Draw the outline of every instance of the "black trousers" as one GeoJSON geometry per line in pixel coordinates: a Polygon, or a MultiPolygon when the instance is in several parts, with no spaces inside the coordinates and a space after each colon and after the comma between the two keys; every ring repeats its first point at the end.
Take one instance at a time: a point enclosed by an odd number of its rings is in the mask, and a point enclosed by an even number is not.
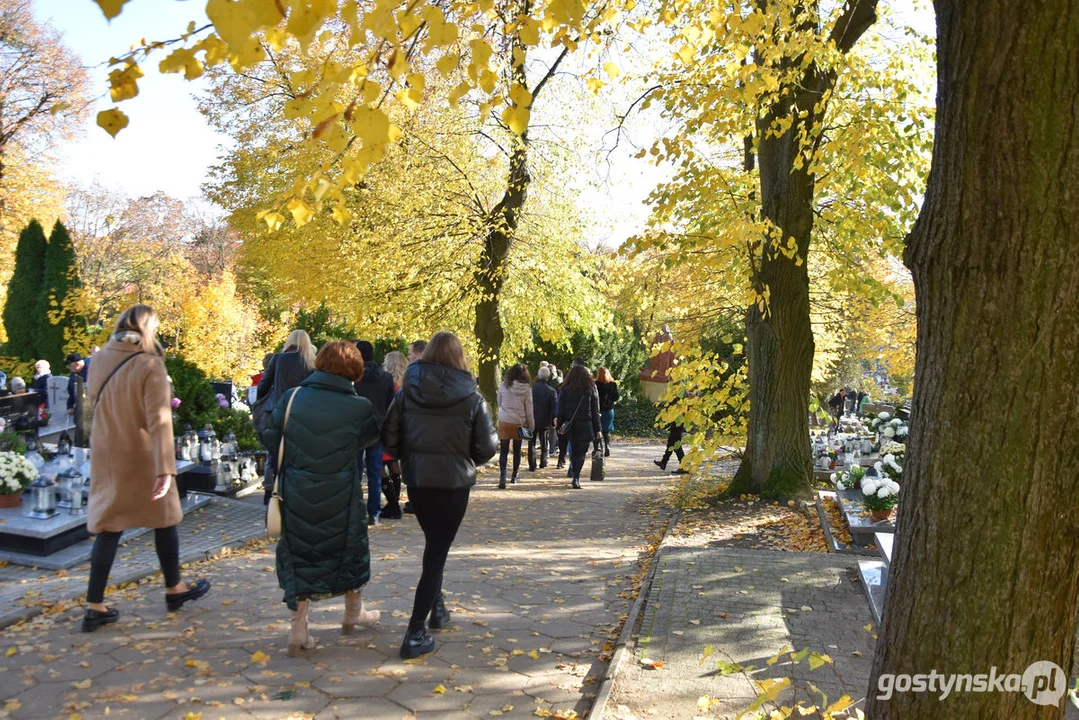
{"type": "Polygon", "coordinates": [[[568,434],[558,434],[557,438],[558,450],[558,465],[564,465],[570,439],[568,434]]]}
{"type": "Polygon", "coordinates": [[[408,628],[410,632],[422,630],[436,600],[441,596],[444,567],[452,544],[466,511],[471,488],[452,489],[410,488],[409,495],[411,506],[424,533],[425,539],[421,576],[417,586],[412,614],[408,628]]]}
{"type": "Polygon", "coordinates": [[[587,433],[573,434],[569,439],[570,471],[571,478],[579,479],[585,459],[588,454],[589,448],[594,442],[594,436],[587,433]]]}
{"type": "Polygon", "coordinates": [[[662,458],[661,462],[665,467],[671,456],[672,452],[677,455],[680,463],[684,457],[684,451],[682,446],[685,430],[679,423],[671,423],[668,428],[669,432],[666,446],[667,448],[662,458]]]}
{"type": "Polygon", "coordinates": [[[499,463],[501,479],[505,480],[511,442],[513,453],[512,476],[517,477],[521,461],[521,440],[519,437],[511,440],[500,440],[500,454],[499,463]]]}
{"type": "Polygon", "coordinates": [[[530,470],[536,470],[537,466],[536,457],[536,446],[539,445],[540,451],[539,467],[546,467],[548,460],[548,453],[549,443],[548,434],[554,432],[553,428],[537,428],[528,443],[528,465],[530,470]]]}
{"type": "MultiPolygon", "coordinates": [[[[102,603],[110,572],[115,559],[122,532],[103,532],[96,536],[92,552],[87,599],[88,603],[102,603]]],[[[179,545],[177,525],[161,529],[155,529],[155,547],[164,577],[166,588],[170,588],[179,584],[181,580],[179,560],[179,545]]]]}

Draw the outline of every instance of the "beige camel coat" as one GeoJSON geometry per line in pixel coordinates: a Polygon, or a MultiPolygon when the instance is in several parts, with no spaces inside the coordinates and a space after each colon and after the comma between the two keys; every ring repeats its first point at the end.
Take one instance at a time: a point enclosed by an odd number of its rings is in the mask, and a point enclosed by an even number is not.
{"type": "Polygon", "coordinates": [[[122,531],[133,527],[164,528],[180,523],[183,515],[175,482],[163,498],[153,502],[152,491],[157,475],[176,473],[171,406],[171,388],[163,360],[159,356],[147,353],[131,359],[109,380],[99,400],[102,385],[115,368],[126,358],[139,351],[139,346],[111,339],[105,347],[93,357],[87,382],[87,394],[90,405],[96,403],[91,438],[91,485],[87,509],[88,530],[93,533],[122,531]]]}

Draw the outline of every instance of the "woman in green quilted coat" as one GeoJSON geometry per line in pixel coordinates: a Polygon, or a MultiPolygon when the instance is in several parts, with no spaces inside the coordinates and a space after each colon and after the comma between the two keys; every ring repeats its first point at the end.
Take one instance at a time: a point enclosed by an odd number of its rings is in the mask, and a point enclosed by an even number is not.
{"type": "Polygon", "coordinates": [[[326,344],[316,358],[315,371],[296,389],[284,395],[274,412],[266,437],[271,447],[278,447],[284,427],[284,452],[281,458],[276,491],[281,499],[282,531],[276,550],[277,574],[286,605],[293,611],[289,642],[290,657],[316,645],[307,628],[308,602],[345,595],[345,614],[341,633],[350,634],[356,625],[371,627],[379,622],[379,612],[364,610],[361,589],[370,579],[370,560],[361,468],[357,464],[358,451],[379,442],[379,427],[372,403],[356,394],[352,384],[363,375],[364,363],[358,350],[351,343],[339,341],[326,344]]]}

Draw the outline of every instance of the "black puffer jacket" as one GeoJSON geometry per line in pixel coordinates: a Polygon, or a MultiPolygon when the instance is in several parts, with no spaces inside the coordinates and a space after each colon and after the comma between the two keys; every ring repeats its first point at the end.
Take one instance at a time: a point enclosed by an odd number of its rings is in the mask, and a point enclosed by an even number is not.
{"type": "Polygon", "coordinates": [[[389,455],[402,461],[404,482],[410,487],[452,489],[472,487],[476,481],[476,466],[489,460],[498,452],[499,444],[486,403],[476,389],[476,383],[469,373],[450,367],[420,360],[410,365],[406,372],[403,385],[390,407],[382,430],[383,449],[389,455]]]}
{"type": "Polygon", "coordinates": [[[380,425],[384,421],[388,408],[394,397],[395,392],[393,378],[389,373],[382,369],[379,364],[372,362],[365,363],[364,375],[354,386],[357,395],[368,399],[373,406],[380,425]]]}

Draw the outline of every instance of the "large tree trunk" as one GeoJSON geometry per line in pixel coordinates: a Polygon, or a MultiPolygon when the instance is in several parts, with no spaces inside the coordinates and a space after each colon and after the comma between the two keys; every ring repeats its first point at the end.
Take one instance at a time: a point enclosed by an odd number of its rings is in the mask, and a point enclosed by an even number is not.
{"type": "Polygon", "coordinates": [[[504,334],[500,313],[500,302],[510,250],[514,241],[521,211],[527,197],[527,191],[530,180],[526,139],[515,137],[515,147],[510,160],[510,171],[505,194],[489,217],[483,252],[475,276],[481,295],[475,311],[475,335],[480,349],[478,383],[480,391],[493,408],[497,407],[496,400],[500,369],[500,357],[504,334]]]}
{"type": "Polygon", "coordinates": [[[780,137],[767,137],[766,127],[777,117],[785,117],[793,110],[789,105],[776,109],[762,120],[758,129],[762,214],[765,219],[780,230],[783,239],[792,238],[797,246],[793,257],[788,257],[767,237],[763,240],[753,283],[759,293],[768,295],[763,310],[756,304],[748,310],[746,325],[750,409],[746,453],[730,490],[733,494],[752,493],[770,497],[787,497],[811,494],[812,465],[808,426],[808,405],[814,348],[810,317],[807,260],[813,219],[814,179],[806,169],[794,167],[799,150],[798,125],[780,137]]]}
{"type": "MultiPolygon", "coordinates": [[[[732,494],[752,493],[768,497],[812,496],[812,463],[809,439],[808,410],[814,351],[809,299],[808,256],[813,227],[815,179],[809,168],[821,134],[816,127],[826,111],[824,98],[835,86],[838,70],[809,64],[803,76],[757,122],[762,217],[770,226],[754,255],[753,285],[759,295],[767,295],[762,309],[759,304],[748,308],[746,326],[750,410],[745,454],[728,492],[732,494]],[[792,118],[792,126],[777,138],[770,130],[778,119],[792,118]],[[804,132],[810,138],[817,134],[810,147],[798,137],[804,132]]],[[[847,54],[876,19],[877,0],[846,0],[829,37],[839,51],[847,54]]],[[[798,6],[797,14],[806,32],[816,32],[819,21],[818,2],[808,0],[798,6]]],[[[803,58],[790,58],[786,61],[790,67],[801,67],[803,58]]]]}
{"type": "Polygon", "coordinates": [[[936,0],[938,27],[938,99],[936,143],[925,203],[908,243],[905,259],[913,274],[917,296],[918,344],[912,425],[882,639],[877,648],[867,714],[873,719],[1008,718],[1063,717],[1063,708],[1035,705],[1021,692],[959,693],[940,702],[938,693],[895,693],[890,700],[876,699],[882,676],[899,673],[1018,673],[1037,661],[1053,661],[1070,676],[1079,585],[1079,540],[1076,509],[1079,492],[1079,266],[1079,121],[1079,1],[1019,3],[996,0],[936,0]]]}

